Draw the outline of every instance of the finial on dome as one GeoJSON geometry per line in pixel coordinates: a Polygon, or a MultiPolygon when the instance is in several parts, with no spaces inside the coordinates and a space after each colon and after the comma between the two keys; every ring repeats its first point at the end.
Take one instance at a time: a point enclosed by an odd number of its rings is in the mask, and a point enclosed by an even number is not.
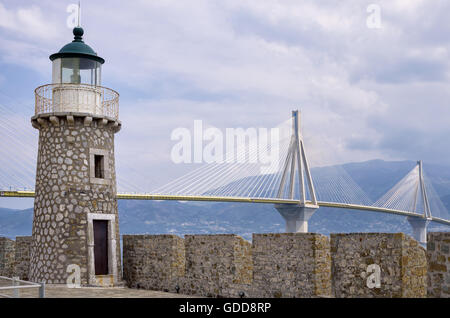
{"type": "Polygon", "coordinates": [[[83,28],[82,28],[78,26],[73,29],[74,39],[74,41],[78,42],[82,42],[82,37],[84,33],[84,32],[83,28]]]}

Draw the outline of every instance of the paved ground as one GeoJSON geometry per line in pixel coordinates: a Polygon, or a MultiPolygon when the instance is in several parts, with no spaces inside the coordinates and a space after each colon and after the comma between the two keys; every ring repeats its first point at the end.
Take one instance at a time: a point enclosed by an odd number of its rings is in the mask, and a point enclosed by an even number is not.
{"type": "MultiPolygon", "coordinates": [[[[195,296],[182,295],[178,294],[155,291],[125,288],[118,287],[114,288],[83,287],[79,288],[67,288],[66,286],[56,285],[46,285],[45,292],[46,294],[46,298],[194,298],[195,296]]],[[[21,289],[19,293],[19,297],[24,298],[38,297],[38,291],[37,287],[32,289],[21,289]]],[[[0,294],[12,296],[13,295],[12,291],[1,290],[0,294]]]]}

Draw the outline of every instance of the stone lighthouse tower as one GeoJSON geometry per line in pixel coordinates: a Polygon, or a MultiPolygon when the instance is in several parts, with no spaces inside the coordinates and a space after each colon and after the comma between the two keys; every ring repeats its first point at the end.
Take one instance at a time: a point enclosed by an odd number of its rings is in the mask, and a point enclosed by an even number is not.
{"type": "Polygon", "coordinates": [[[51,55],[52,67],[52,83],[38,87],[35,91],[35,114],[31,119],[33,127],[39,130],[39,137],[32,237],[30,276],[31,281],[61,284],[77,282],[74,278],[79,274],[81,285],[102,285],[105,281],[116,283],[121,281],[120,247],[116,192],[116,183],[114,149],[114,134],[120,130],[121,124],[118,118],[118,106],[119,94],[113,90],[101,86],[101,68],[105,60],[97,55],[91,47],[84,43],[82,36],[84,32],[80,26],[73,29],[74,40],[65,46],[57,53],[51,55]]]}

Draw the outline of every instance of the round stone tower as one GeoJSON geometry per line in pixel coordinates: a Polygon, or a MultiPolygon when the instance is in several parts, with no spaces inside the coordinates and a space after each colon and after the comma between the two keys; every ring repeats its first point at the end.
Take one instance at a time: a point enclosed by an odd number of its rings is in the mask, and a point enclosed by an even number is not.
{"type": "Polygon", "coordinates": [[[121,124],[118,118],[118,106],[119,94],[113,90],[101,86],[101,69],[104,59],[98,56],[93,49],[84,43],[82,38],[84,31],[80,26],[73,29],[75,39],[50,57],[52,64],[52,84],[40,86],[35,91],[35,114],[31,119],[33,127],[39,130],[39,137],[32,237],[30,276],[31,281],[57,284],[78,283],[77,275],[82,285],[96,285],[113,284],[121,281],[120,247],[116,190],[116,182],[114,152],[114,134],[120,130],[121,124]]]}

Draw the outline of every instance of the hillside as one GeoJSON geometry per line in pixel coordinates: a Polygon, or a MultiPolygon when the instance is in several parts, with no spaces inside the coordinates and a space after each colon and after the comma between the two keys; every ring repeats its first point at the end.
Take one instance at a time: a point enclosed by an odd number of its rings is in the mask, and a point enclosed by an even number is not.
{"type": "MultiPolygon", "coordinates": [[[[152,233],[156,234],[169,233],[180,235],[196,233],[236,233],[247,239],[251,239],[251,233],[276,232],[284,232],[284,221],[272,205],[260,204],[234,203],[183,202],[171,201],[134,201],[124,200],[119,202],[119,218],[121,234],[152,233]]],[[[326,234],[334,232],[404,232],[411,235],[410,227],[405,217],[378,213],[326,208],[321,208],[315,213],[310,222],[310,231],[326,234]]],[[[350,163],[342,166],[347,172],[369,196],[374,201],[389,189],[411,169],[415,163],[411,161],[397,162],[389,162],[378,160],[359,163],[350,163]]],[[[14,237],[18,235],[30,235],[32,223],[32,209],[22,210],[0,209],[0,236],[14,237]]],[[[446,206],[450,208],[450,168],[427,165],[426,170],[435,188],[446,206]]],[[[447,226],[430,224],[429,231],[450,230],[447,226]]]]}

